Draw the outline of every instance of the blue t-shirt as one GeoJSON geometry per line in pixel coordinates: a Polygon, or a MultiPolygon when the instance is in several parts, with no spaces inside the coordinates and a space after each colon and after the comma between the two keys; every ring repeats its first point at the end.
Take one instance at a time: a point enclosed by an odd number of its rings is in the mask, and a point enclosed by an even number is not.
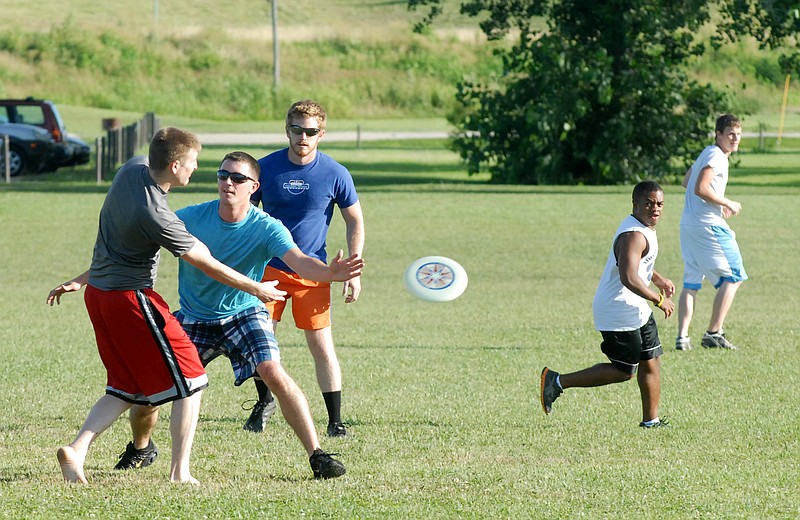
{"type": "MultiPolygon", "coordinates": [[[[307,255],[327,264],[326,239],[335,204],[344,209],[359,201],[352,177],[347,169],[329,156],[317,150],[315,161],[307,165],[296,165],[289,160],[287,147],[258,160],[261,170],[260,187],[250,198],[256,206],[260,202],[265,212],[281,221],[289,230],[298,247],[307,255]]],[[[293,272],[280,258],[275,258],[268,265],[284,271],[293,272]]]]}
{"type": "MultiPolygon", "coordinates": [[[[274,257],[282,257],[290,249],[296,246],[289,232],[281,222],[252,206],[244,220],[234,223],[225,222],[219,215],[219,199],[181,209],[175,212],[193,235],[205,244],[216,259],[254,280],[261,281],[267,262],[274,257]]],[[[228,286],[214,280],[188,262],[181,260],[179,264],[179,284],[178,289],[181,312],[191,318],[198,320],[219,320],[247,309],[263,305],[259,299],[254,296],[228,286]]]]}

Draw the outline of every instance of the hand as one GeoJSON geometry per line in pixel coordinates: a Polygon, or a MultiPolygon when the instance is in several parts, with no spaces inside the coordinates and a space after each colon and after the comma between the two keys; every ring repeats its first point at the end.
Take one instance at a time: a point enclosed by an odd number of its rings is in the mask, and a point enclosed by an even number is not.
{"type": "Polygon", "coordinates": [[[360,258],[357,253],[343,260],[343,251],[340,249],[334,259],[332,259],[329,265],[329,269],[332,281],[341,281],[346,282],[351,279],[360,276],[364,265],[364,260],[360,258]]]}
{"type": "Polygon", "coordinates": [[[360,275],[345,282],[344,281],[342,294],[345,298],[345,303],[352,303],[356,301],[359,297],[361,290],[361,280],[360,275]]]}
{"type": "Polygon", "coordinates": [[[288,293],[284,291],[276,289],[278,282],[276,279],[271,281],[264,281],[259,284],[261,291],[254,295],[260,300],[265,303],[273,301],[281,301],[285,300],[284,296],[288,293]]]}
{"type": "Polygon", "coordinates": [[[670,316],[674,311],[675,306],[673,301],[667,297],[665,297],[662,302],[660,307],[664,314],[665,319],[670,317],[670,316]]]}
{"type": "Polygon", "coordinates": [[[671,298],[675,293],[676,289],[674,284],[671,280],[666,278],[662,278],[657,280],[654,277],[653,282],[655,286],[665,295],[665,298],[671,298]]]}
{"type": "Polygon", "coordinates": [[[723,206],[723,215],[725,219],[738,215],[741,211],[742,207],[740,203],[738,202],[726,199],[726,203],[723,206]]]}
{"type": "Polygon", "coordinates": [[[55,304],[60,304],[60,299],[63,294],[70,292],[75,292],[80,290],[83,286],[83,284],[73,280],[60,285],[55,288],[51,290],[47,298],[46,303],[52,306],[55,304]]]}

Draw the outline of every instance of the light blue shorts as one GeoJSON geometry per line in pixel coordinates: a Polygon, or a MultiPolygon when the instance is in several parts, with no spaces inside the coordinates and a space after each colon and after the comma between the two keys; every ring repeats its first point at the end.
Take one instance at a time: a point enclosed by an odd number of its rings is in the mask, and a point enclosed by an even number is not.
{"type": "Polygon", "coordinates": [[[683,286],[687,289],[694,290],[699,290],[702,286],[703,279],[707,279],[715,288],[719,288],[725,281],[733,283],[740,282],[748,279],[734,231],[728,227],[712,225],[713,226],[680,226],[680,243],[684,266],[683,286]]]}

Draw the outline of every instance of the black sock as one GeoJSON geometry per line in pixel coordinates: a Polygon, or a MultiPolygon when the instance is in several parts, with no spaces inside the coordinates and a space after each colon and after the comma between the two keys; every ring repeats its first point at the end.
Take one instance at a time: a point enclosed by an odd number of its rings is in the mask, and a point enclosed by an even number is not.
{"type": "Polygon", "coordinates": [[[253,379],[258,393],[258,401],[268,403],[272,401],[273,397],[271,392],[267,386],[262,380],[258,379],[253,379]]]}
{"type": "Polygon", "coordinates": [[[328,413],[329,419],[329,424],[332,424],[341,422],[340,410],[341,408],[341,391],[336,391],[334,392],[324,392],[322,393],[328,413]]]}

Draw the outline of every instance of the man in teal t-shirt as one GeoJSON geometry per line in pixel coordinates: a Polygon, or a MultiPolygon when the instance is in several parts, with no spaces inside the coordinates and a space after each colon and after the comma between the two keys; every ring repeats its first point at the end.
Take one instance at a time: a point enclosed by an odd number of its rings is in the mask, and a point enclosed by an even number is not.
{"type": "MultiPolygon", "coordinates": [[[[182,261],[179,267],[179,297],[181,309],[174,314],[196,346],[204,365],[220,355],[228,357],[234,370],[236,386],[253,377],[260,377],[273,390],[285,418],[306,449],[315,478],[335,478],[345,473],[344,465],[321,449],[305,395],[281,366],[278,344],[271,331],[269,314],[262,302],[248,294],[228,287],[208,277],[200,270],[182,261]]],[[[188,231],[205,243],[216,258],[253,280],[261,280],[267,263],[276,256],[305,278],[326,282],[348,280],[360,274],[364,262],[355,255],[343,260],[341,251],[328,265],[303,253],[294,242],[290,233],[280,221],[271,217],[251,204],[250,197],[259,186],[260,167],[252,156],[242,152],[233,152],[225,156],[217,174],[219,199],[181,209],[175,213],[184,221],[188,231]]],[[[157,407],[133,407],[131,417],[135,446],[149,445],[151,434],[157,420],[157,407]]]]}

